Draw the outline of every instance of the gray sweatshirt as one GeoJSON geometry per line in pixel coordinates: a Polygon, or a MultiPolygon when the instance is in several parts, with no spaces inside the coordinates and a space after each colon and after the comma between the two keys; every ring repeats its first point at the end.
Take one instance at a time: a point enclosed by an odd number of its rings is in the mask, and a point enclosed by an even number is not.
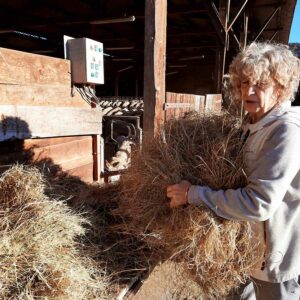
{"type": "Polygon", "coordinates": [[[264,260],[258,269],[252,271],[252,276],[258,279],[271,282],[282,282],[297,277],[300,273],[300,107],[290,107],[290,100],[275,108],[262,119],[254,124],[245,124],[244,133],[249,129],[250,133],[245,145],[244,152],[248,182],[246,187],[237,189],[215,190],[205,186],[193,186],[189,189],[188,202],[195,205],[205,204],[219,216],[227,219],[248,221],[252,224],[256,237],[261,240],[264,250],[264,260]]]}

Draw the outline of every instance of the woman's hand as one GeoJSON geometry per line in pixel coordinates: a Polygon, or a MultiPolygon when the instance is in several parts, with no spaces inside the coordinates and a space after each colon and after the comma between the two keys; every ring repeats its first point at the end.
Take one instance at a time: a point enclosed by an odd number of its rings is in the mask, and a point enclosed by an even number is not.
{"type": "Polygon", "coordinates": [[[170,198],[170,206],[171,208],[175,208],[188,203],[188,199],[187,194],[189,189],[192,184],[189,182],[185,180],[184,180],[180,182],[180,183],[168,186],[167,189],[167,197],[170,198]]]}

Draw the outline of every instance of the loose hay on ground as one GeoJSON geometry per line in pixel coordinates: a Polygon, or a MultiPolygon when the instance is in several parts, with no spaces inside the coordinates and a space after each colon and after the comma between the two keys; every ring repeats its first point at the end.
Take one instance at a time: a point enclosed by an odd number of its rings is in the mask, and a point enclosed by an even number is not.
{"type": "Polygon", "coordinates": [[[14,166],[3,174],[0,179],[0,299],[7,299],[86,299],[105,299],[107,282],[104,271],[96,268],[94,262],[87,257],[81,256],[78,251],[77,238],[83,235],[85,231],[83,226],[87,221],[81,216],[72,212],[64,202],[49,199],[44,193],[44,182],[43,178],[37,169],[20,166],[14,166]]]}
{"type": "Polygon", "coordinates": [[[123,288],[125,288],[144,271],[146,271],[153,262],[151,262],[151,249],[142,241],[136,237],[114,230],[114,225],[122,223],[122,217],[114,216],[113,211],[117,208],[120,192],[120,188],[119,184],[107,185],[87,184],[72,176],[64,176],[57,179],[50,179],[50,186],[47,192],[50,195],[59,195],[68,199],[68,205],[75,211],[83,213],[88,218],[89,222],[86,226],[86,234],[82,237],[80,245],[80,250],[98,264],[100,269],[105,269],[108,277],[108,285],[107,292],[111,300],[115,299],[123,288]]]}
{"type": "Polygon", "coordinates": [[[141,239],[146,242],[156,255],[163,259],[171,259],[184,264],[186,269],[200,285],[203,291],[203,298],[216,299],[222,298],[241,282],[246,280],[252,267],[257,261],[256,244],[252,244],[252,232],[248,223],[226,220],[217,216],[204,206],[198,207],[191,206],[174,209],[169,209],[169,202],[166,196],[166,187],[187,178],[192,184],[206,185],[216,190],[242,187],[247,183],[243,168],[239,125],[237,119],[227,114],[219,115],[204,115],[170,122],[166,127],[165,131],[152,141],[143,146],[143,150],[136,153],[129,170],[122,178],[119,205],[115,213],[124,218],[124,223],[118,229],[141,239]]]}

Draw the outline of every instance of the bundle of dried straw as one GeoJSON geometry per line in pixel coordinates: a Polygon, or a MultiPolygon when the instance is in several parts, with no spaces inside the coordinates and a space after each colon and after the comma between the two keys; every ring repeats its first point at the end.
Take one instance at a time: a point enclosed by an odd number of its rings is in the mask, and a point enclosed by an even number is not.
{"type": "Polygon", "coordinates": [[[119,205],[115,213],[124,218],[124,225],[117,227],[121,231],[139,237],[153,249],[153,253],[165,259],[172,259],[183,265],[201,286],[203,292],[202,299],[217,299],[222,298],[241,282],[246,280],[251,269],[257,260],[255,246],[251,245],[252,234],[249,223],[226,220],[218,217],[204,206],[198,207],[189,206],[171,210],[166,195],[166,187],[183,179],[189,180],[192,184],[207,185],[214,189],[223,189],[240,187],[246,185],[246,178],[243,171],[239,125],[238,119],[227,114],[219,115],[206,115],[171,121],[166,127],[164,132],[148,143],[132,159],[132,164],[129,170],[122,178],[119,205]]]}
{"type": "Polygon", "coordinates": [[[93,261],[79,254],[76,239],[84,234],[83,226],[87,221],[79,215],[74,214],[63,202],[49,199],[44,193],[44,182],[43,178],[37,169],[20,166],[14,166],[3,174],[0,179],[0,278],[0,299],[105,299],[106,279],[103,271],[95,269],[95,265],[93,261]]]}

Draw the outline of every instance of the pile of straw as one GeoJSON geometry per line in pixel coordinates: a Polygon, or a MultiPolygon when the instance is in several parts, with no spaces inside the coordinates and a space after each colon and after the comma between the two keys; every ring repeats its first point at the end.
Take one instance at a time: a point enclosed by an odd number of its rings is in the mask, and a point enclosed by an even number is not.
{"type": "Polygon", "coordinates": [[[103,270],[96,268],[95,262],[81,255],[78,250],[79,248],[76,240],[85,233],[84,226],[87,221],[79,215],[72,212],[64,202],[50,199],[44,194],[45,184],[43,178],[38,170],[34,168],[26,168],[22,166],[14,166],[1,176],[0,181],[0,291],[0,299],[106,299],[106,289],[107,281],[103,270]]]}
{"type": "Polygon", "coordinates": [[[203,292],[203,298],[218,299],[229,293],[231,289],[247,279],[250,270],[257,260],[256,256],[255,245],[251,245],[252,232],[249,223],[226,220],[217,216],[204,206],[198,207],[190,206],[173,209],[169,209],[169,202],[166,196],[166,187],[171,184],[177,183],[184,179],[189,180],[192,184],[207,185],[214,189],[222,189],[242,187],[247,183],[243,168],[239,125],[237,119],[227,114],[219,115],[204,115],[170,122],[166,127],[165,131],[151,142],[147,143],[141,152],[137,152],[128,171],[122,178],[119,205],[115,213],[123,218],[124,222],[118,229],[130,235],[138,237],[148,244],[153,253],[165,260],[171,259],[183,265],[200,285],[203,292]]]}
{"type": "Polygon", "coordinates": [[[121,292],[126,288],[131,285],[134,280],[139,277],[143,272],[148,270],[149,264],[154,265],[151,259],[151,249],[142,241],[138,238],[134,236],[114,230],[115,225],[122,223],[122,218],[115,216],[113,212],[117,208],[120,194],[120,186],[117,184],[109,185],[87,184],[75,177],[66,175],[57,179],[49,179],[50,185],[47,191],[51,198],[61,196],[65,199],[68,199],[67,203],[74,211],[83,213],[88,218],[89,222],[86,226],[86,233],[81,239],[80,250],[97,264],[98,268],[106,271],[108,284],[107,289],[107,293],[110,299],[116,299],[121,292]]]}

